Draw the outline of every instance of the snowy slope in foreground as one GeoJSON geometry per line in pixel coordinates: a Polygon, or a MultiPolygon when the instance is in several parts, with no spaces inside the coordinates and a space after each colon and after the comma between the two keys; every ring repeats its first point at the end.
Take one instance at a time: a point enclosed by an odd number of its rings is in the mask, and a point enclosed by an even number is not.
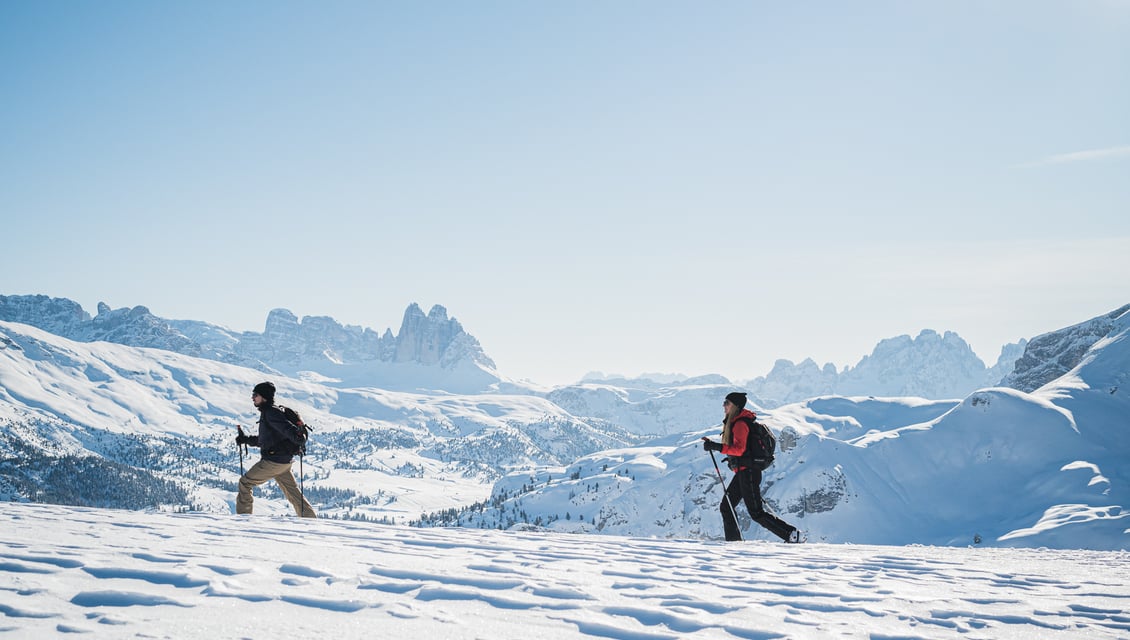
{"type": "Polygon", "coordinates": [[[456,529],[425,529],[255,516],[175,515],[4,503],[0,508],[0,633],[39,638],[89,633],[101,638],[174,637],[181,640],[249,637],[406,638],[612,638],[628,640],[801,637],[886,638],[1125,638],[1130,632],[1129,554],[1112,552],[829,545],[730,544],[695,541],[456,529]]]}

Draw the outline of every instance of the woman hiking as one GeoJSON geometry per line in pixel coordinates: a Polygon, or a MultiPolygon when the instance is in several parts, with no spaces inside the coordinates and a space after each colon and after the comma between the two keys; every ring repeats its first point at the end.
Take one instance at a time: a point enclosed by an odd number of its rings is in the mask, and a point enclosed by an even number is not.
{"type": "Polygon", "coordinates": [[[743,500],[753,520],[786,542],[792,543],[801,542],[799,530],[764,509],[760,487],[762,472],[768,462],[756,454],[751,434],[756,418],[754,413],[745,409],[747,398],[746,393],[734,392],[727,395],[723,404],[725,415],[721,443],[712,441],[708,437],[703,437],[703,448],[707,451],[719,451],[727,456],[734,476],[726,490],[720,507],[727,542],[742,540],[733,506],[743,500]]]}

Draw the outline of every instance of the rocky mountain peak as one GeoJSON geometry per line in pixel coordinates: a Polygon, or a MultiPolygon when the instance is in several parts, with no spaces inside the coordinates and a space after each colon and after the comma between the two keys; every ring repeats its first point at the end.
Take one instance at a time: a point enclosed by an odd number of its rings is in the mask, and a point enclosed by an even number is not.
{"type": "Polygon", "coordinates": [[[1111,332],[1119,318],[1130,311],[1130,303],[1111,312],[1072,326],[1038,336],[1029,341],[1022,355],[1016,362],[1014,370],[1001,381],[1001,385],[1027,392],[1033,391],[1063,375],[1074,368],[1093,345],[1111,332]]]}
{"type": "MultiPolygon", "coordinates": [[[[427,375],[416,371],[412,384],[423,385],[464,384],[449,372],[466,365],[479,385],[498,380],[494,364],[474,337],[467,334],[459,322],[448,316],[447,308],[435,304],[426,316],[415,302],[406,309],[399,335],[387,329],[382,333],[358,326],[343,325],[329,316],[306,316],[301,319],[288,309],[278,308],[269,311],[263,332],[235,332],[220,326],[193,320],[169,320],[156,316],[145,306],[115,309],[100,301],[93,319],[74,301],[43,296],[0,296],[0,320],[25,323],[80,342],[105,341],[124,345],[157,348],[268,371],[291,372],[310,370],[332,376],[342,376],[342,368],[373,364],[414,364],[449,370],[429,384],[427,375]]],[[[398,377],[387,371],[385,378],[373,384],[398,377]]]]}
{"type": "MultiPolygon", "coordinates": [[[[770,407],[823,395],[913,397],[932,399],[960,398],[979,388],[994,385],[1010,362],[990,369],[976,356],[969,344],[955,332],[924,329],[915,337],[901,335],[881,340],[869,355],[865,356],[853,367],[846,367],[841,373],[830,363],[820,367],[810,358],[796,364],[786,360],[778,360],[767,376],[754,379],[749,383],[750,391],[770,407]]],[[[1002,359],[1018,352],[1005,349],[1002,353],[1002,359]]]]}
{"type": "Polygon", "coordinates": [[[430,321],[435,322],[444,322],[448,321],[447,309],[443,306],[439,305],[433,305],[427,316],[430,321]]]}
{"type": "Polygon", "coordinates": [[[466,358],[493,369],[495,364],[482,350],[477,340],[465,332],[461,324],[456,319],[449,319],[446,308],[435,304],[426,316],[417,304],[413,303],[406,309],[396,341],[394,362],[417,362],[427,365],[439,365],[447,367],[460,360],[466,358]]]}
{"type": "Polygon", "coordinates": [[[77,302],[63,298],[53,298],[43,295],[26,295],[6,296],[0,295],[0,319],[31,325],[58,335],[67,335],[90,321],[91,317],[77,302]]]}

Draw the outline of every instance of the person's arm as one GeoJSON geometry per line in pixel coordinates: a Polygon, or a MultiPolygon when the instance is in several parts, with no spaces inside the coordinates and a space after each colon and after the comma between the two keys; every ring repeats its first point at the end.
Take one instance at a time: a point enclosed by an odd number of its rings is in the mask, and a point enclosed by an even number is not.
{"type": "Polygon", "coordinates": [[[244,433],[241,426],[237,425],[238,433],[236,440],[237,445],[247,445],[259,448],[259,439],[258,435],[248,435],[244,433]]]}

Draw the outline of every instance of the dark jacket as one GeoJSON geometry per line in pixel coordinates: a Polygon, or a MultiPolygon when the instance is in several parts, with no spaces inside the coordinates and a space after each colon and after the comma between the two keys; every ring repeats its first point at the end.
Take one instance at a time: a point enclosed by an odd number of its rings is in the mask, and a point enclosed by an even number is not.
{"type": "Polygon", "coordinates": [[[292,461],[294,454],[302,443],[301,434],[297,427],[288,420],[282,410],[278,406],[265,404],[259,407],[261,414],[258,424],[258,435],[251,437],[249,444],[260,448],[263,459],[278,463],[287,463],[292,461]]]}

